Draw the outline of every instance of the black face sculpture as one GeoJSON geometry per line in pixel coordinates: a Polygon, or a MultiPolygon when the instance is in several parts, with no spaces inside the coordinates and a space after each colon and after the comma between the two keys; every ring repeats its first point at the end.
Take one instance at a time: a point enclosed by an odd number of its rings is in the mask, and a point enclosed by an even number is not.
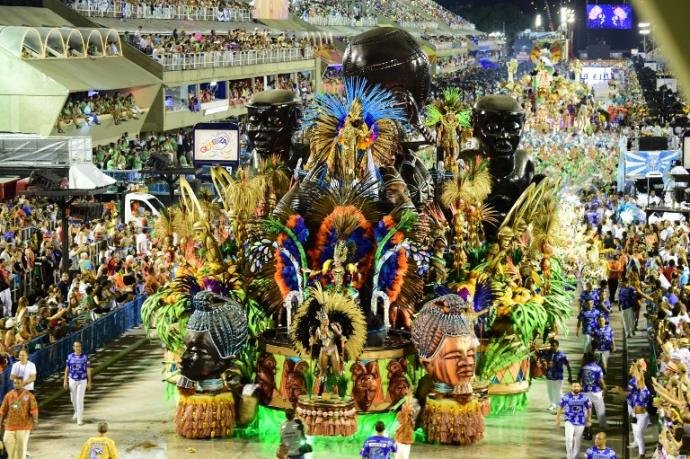
{"type": "Polygon", "coordinates": [[[186,349],[181,358],[180,366],[181,374],[191,380],[196,381],[211,379],[217,379],[229,365],[231,359],[222,359],[217,350],[208,331],[201,332],[191,331],[187,331],[185,338],[186,349]]]}
{"type": "Polygon", "coordinates": [[[492,175],[496,178],[505,177],[514,171],[515,163],[515,155],[523,130],[525,115],[517,101],[513,97],[502,95],[489,95],[481,98],[474,107],[473,114],[474,135],[481,143],[482,149],[490,161],[492,175]]]}
{"type": "Polygon", "coordinates": [[[220,378],[221,374],[228,368],[233,358],[239,354],[246,342],[248,335],[248,329],[246,313],[240,305],[234,301],[208,291],[201,291],[194,296],[192,302],[195,309],[188,322],[185,337],[186,348],[181,358],[181,374],[189,380],[198,381],[220,378]]]}
{"type": "MultiPolygon", "coordinates": [[[[497,213],[499,224],[503,221],[515,202],[534,179],[534,164],[527,153],[517,149],[523,129],[525,116],[521,107],[514,98],[504,95],[489,95],[481,98],[476,104],[473,110],[473,126],[474,134],[481,143],[480,148],[482,152],[489,160],[489,167],[492,178],[492,191],[486,203],[492,207],[497,213]]],[[[489,241],[495,241],[497,227],[489,224],[484,224],[485,235],[489,241]]]]}
{"type": "Polygon", "coordinates": [[[418,117],[418,107],[424,106],[429,94],[431,81],[429,60],[415,40],[408,32],[396,28],[382,27],[365,32],[353,38],[346,49],[343,58],[343,72],[345,76],[364,77],[371,83],[377,83],[394,92],[407,109],[410,121],[415,125],[418,117]]]}
{"type": "Polygon", "coordinates": [[[263,159],[275,154],[280,156],[285,163],[289,160],[292,135],[297,128],[299,115],[298,103],[294,99],[293,91],[281,90],[271,90],[257,93],[247,106],[248,114],[247,134],[259,157],[263,159]]]}

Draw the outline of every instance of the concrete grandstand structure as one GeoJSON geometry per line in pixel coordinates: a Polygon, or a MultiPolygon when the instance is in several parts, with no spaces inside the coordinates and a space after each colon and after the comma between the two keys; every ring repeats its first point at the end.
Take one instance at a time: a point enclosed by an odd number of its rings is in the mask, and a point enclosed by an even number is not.
{"type": "Polygon", "coordinates": [[[0,75],[0,110],[13,115],[0,119],[0,130],[47,135],[91,135],[94,146],[111,142],[126,133],[131,136],[143,131],[165,131],[246,114],[243,98],[234,96],[239,86],[259,90],[278,85],[277,81],[307,81],[310,89],[321,90],[321,78],[327,66],[339,63],[347,38],[375,27],[404,27],[418,39],[438,72],[452,71],[454,59],[476,49],[482,36],[474,26],[427,0],[408,0],[398,2],[402,9],[411,13],[396,19],[397,12],[371,7],[364,19],[349,20],[298,12],[299,2],[293,2],[291,15],[285,20],[253,18],[248,3],[235,1],[222,8],[158,7],[141,2],[83,0],[66,4],[56,0],[37,0],[28,2],[0,1],[0,44],[0,58],[8,71],[0,75]],[[118,122],[118,115],[111,110],[99,113],[96,124],[89,122],[89,116],[73,116],[70,107],[88,99],[105,97],[114,104],[130,95],[138,116],[118,122]],[[260,35],[273,45],[257,47],[236,45],[231,33],[260,35]],[[169,43],[167,48],[141,47],[143,35],[152,43],[169,43]],[[185,48],[171,46],[180,41],[179,37],[192,33],[185,48]],[[207,100],[201,100],[201,94],[214,94],[207,100]],[[418,14],[421,2],[429,7],[418,14]]]}

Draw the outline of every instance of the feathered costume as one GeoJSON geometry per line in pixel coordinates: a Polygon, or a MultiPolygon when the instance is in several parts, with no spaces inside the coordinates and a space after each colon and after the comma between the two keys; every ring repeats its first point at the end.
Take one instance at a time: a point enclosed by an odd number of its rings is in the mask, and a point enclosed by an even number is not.
{"type": "Polygon", "coordinates": [[[465,106],[462,101],[460,95],[460,91],[456,88],[449,88],[443,91],[442,97],[426,107],[426,113],[425,126],[435,128],[437,132],[437,146],[442,156],[445,168],[454,174],[458,171],[457,159],[460,152],[460,147],[461,131],[465,129],[469,129],[471,125],[471,109],[465,106]]]}
{"type": "Polygon", "coordinates": [[[308,134],[310,142],[310,156],[306,166],[307,171],[326,164],[330,173],[336,173],[336,179],[352,178],[349,171],[340,169],[338,165],[352,162],[363,165],[359,168],[372,173],[369,152],[374,164],[379,167],[393,165],[401,134],[400,124],[406,121],[405,111],[397,102],[392,93],[379,85],[369,85],[365,79],[347,78],[345,82],[345,91],[344,98],[336,94],[323,93],[315,96],[315,107],[305,113],[305,130],[308,134]],[[341,155],[352,155],[352,158],[340,158],[341,155]]]}
{"type": "Polygon", "coordinates": [[[248,257],[253,272],[258,273],[253,283],[253,291],[260,295],[264,306],[272,312],[284,307],[289,324],[295,304],[307,301],[311,287],[318,285],[326,291],[333,289],[350,297],[362,308],[371,309],[373,315],[379,316],[378,322],[390,326],[402,325],[409,328],[415,304],[423,294],[422,276],[428,272],[428,255],[420,242],[426,237],[425,229],[417,223],[417,215],[404,204],[395,208],[385,201],[380,191],[383,180],[377,168],[394,164],[395,141],[400,138],[398,122],[403,120],[403,110],[395,105],[392,94],[379,86],[369,87],[365,80],[351,79],[346,81],[346,98],[328,94],[318,96],[316,107],[307,114],[306,121],[312,147],[307,176],[281,199],[271,217],[264,222],[264,230],[251,245],[248,257]],[[332,155],[347,153],[343,140],[343,128],[355,118],[358,122],[355,127],[369,136],[355,141],[356,161],[367,161],[366,172],[353,181],[332,155]],[[278,285],[278,290],[269,286],[274,283],[278,285]]]}

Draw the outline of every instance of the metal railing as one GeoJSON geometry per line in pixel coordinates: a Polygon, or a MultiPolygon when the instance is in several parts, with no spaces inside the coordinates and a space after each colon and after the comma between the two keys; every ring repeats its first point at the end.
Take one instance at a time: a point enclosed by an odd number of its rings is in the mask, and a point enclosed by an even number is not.
{"type": "Polygon", "coordinates": [[[157,5],[145,3],[133,3],[116,0],[76,0],[69,5],[81,14],[92,17],[107,17],[131,19],[191,20],[229,22],[247,22],[252,20],[250,9],[212,7],[181,5],[157,5]]]}
{"type": "Polygon", "coordinates": [[[450,28],[455,30],[466,29],[472,29],[474,30],[476,28],[474,24],[468,23],[452,23],[448,25],[450,28]]]}
{"type": "MultiPolygon", "coordinates": [[[[72,351],[72,345],[75,340],[81,341],[84,353],[92,354],[97,350],[122,335],[127,331],[141,324],[141,307],[145,299],[145,296],[139,296],[130,302],[123,305],[104,315],[80,329],[73,332],[53,344],[44,343],[47,337],[43,336],[34,340],[28,345],[29,349],[37,349],[28,358],[36,365],[37,373],[36,383],[40,383],[58,371],[64,370],[67,357],[72,351]]],[[[0,390],[2,398],[13,387],[10,378],[11,368],[9,364],[0,375],[0,390]]]]}
{"type": "Polygon", "coordinates": [[[418,29],[431,30],[435,30],[439,28],[439,24],[435,22],[428,22],[406,21],[398,21],[399,27],[407,29],[418,29]]]}
{"type": "Polygon", "coordinates": [[[437,50],[450,49],[459,49],[463,47],[463,43],[461,42],[447,41],[438,41],[430,40],[430,44],[431,42],[437,50]]]}
{"type": "Polygon", "coordinates": [[[368,17],[357,20],[351,17],[333,16],[313,16],[305,15],[301,18],[312,25],[323,26],[335,26],[358,27],[377,27],[377,19],[374,17],[368,17]]]}
{"type": "Polygon", "coordinates": [[[168,71],[208,68],[242,66],[313,59],[314,51],[310,46],[305,48],[286,48],[262,50],[232,51],[219,51],[192,53],[163,53],[152,57],[157,61],[168,71]]]}

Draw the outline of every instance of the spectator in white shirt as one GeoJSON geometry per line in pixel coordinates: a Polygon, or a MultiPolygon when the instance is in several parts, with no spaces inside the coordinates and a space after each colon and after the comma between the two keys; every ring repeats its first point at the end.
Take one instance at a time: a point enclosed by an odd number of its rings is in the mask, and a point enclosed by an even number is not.
{"type": "Polygon", "coordinates": [[[658,205],[662,202],[661,201],[660,197],[657,196],[655,190],[651,190],[648,198],[648,202],[653,205],[658,205]]]}
{"type": "Polygon", "coordinates": [[[35,364],[28,360],[29,356],[27,348],[22,348],[19,353],[19,361],[14,363],[11,370],[11,378],[15,383],[15,387],[23,388],[30,391],[34,391],[34,383],[37,376],[37,372],[35,364]]]}
{"type": "Polygon", "coordinates": [[[150,249],[149,244],[149,239],[147,234],[146,229],[142,229],[136,236],[136,240],[137,252],[140,254],[149,254],[150,249]]]}
{"type": "Polygon", "coordinates": [[[11,256],[9,253],[6,242],[2,242],[2,252],[0,252],[0,259],[4,261],[5,263],[9,263],[11,260],[11,256]]]}

